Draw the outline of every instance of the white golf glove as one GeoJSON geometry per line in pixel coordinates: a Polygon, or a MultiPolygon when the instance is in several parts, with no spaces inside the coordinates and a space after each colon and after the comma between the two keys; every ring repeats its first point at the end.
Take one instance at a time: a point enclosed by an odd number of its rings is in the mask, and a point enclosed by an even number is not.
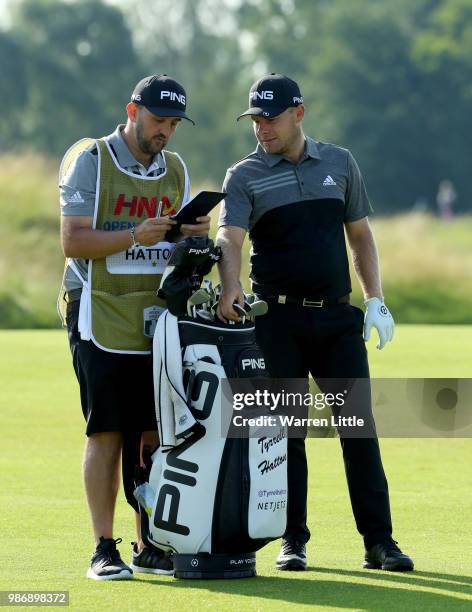
{"type": "Polygon", "coordinates": [[[390,312],[384,303],[376,296],[365,301],[366,309],[364,321],[364,329],[363,336],[366,343],[370,338],[372,326],[376,328],[379,336],[379,342],[376,346],[376,348],[381,349],[385,346],[386,342],[391,341],[394,334],[394,321],[390,312]]]}

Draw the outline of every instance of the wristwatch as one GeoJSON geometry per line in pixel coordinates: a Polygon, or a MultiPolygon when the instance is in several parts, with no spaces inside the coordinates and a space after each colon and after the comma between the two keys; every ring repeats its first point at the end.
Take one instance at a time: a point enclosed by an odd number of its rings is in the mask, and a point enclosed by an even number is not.
{"type": "Polygon", "coordinates": [[[130,229],[130,231],[132,239],[132,247],[139,247],[140,245],[136,240],[135,233],[136,229],[133,225],[130,229]]]}

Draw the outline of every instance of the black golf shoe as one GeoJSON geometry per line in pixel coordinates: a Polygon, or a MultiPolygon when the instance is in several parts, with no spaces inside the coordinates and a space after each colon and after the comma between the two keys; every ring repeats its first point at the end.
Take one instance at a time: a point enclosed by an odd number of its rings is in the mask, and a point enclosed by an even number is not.
{"type": "Polygon", "coordinates": [[[146,547],[140,552],[138,552],[137,543],[133,542],[132,557],[132,561],[130,565],[133,571],[137,573],[147,573],[165,575],[174,575],[174,569],[171,554],[151,547],[146,547]]]}
{"type": "Polygon", "coordinates": [[[397,571],[402,572],[414,570],[414,564],[412,559],[401,551],[394,540],[389,540],[376,544],[366,551],[363,567],[367,569],[379,569],[391,571],[397,571]]]}
{"type": "Polygon", "coordinates": [[[106,539],[101,537],[91,560],[91,565],[87,572],[87,577],[96,580],[114,580],[133,579],[133,574],[131,568],[126,565],[122,560],[116,546],[123,540],[119,539],[106,539]]]}
{"type": "Polygon", "coordinates": [[[306,557],[306,550],[305,543],[298,540],[293,540],[283,539],[281,549],[276,561],[276,566],[278,570],[293,571],[301,571],[305,570],[307,566],[306,557]]]}

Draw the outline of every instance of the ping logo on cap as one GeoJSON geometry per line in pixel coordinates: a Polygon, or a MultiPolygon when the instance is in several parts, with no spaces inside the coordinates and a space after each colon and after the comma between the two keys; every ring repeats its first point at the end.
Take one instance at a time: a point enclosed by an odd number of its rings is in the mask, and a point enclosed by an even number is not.
{"type": "Polygon", "coordinates": [[[303,104],[303,99],[298,84],[287,76],[281,74],[271,73],[259,79],[251,86],[249,93],[249,108],[243,113],[239,115],[238,120],[244,116],[252,116],[275,117],[283,113],[286,109],[303,104]]]}
{"type": "Polygon", "coordinates": [[[168,99],[171,101],[176,101],[183,105],[186,105],[186,98],[184,94],[176,94],[178,93],[172,91],[162,90],[160,93],[160,98],[161,100],[168,99]]]}
{"type": "Polygon", "coordinates": [[[262,92],[255,91],[250,93],[250,98],[253,102],[259,99],[262,100],[273,100],[274,98],[274,92],[269,90],[265,90],[267,91],[260,91],[262,92]]]}
{"type": "Polygon", "coordinates": [[[145,76],[135,87],[131,97],[131,101],[145,107],[151,113],[159,117],[174,117],[183,118],[194,124],[194,122],[185,114],[187,99],[185,90],[182,85],[165,74],[145,76]]]}

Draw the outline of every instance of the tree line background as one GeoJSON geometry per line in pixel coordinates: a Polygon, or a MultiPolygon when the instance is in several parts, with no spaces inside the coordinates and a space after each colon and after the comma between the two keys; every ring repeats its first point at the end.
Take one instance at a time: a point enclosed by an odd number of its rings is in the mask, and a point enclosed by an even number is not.
{"type": "MultiPolygon", "coordinates": [[[[198,124],[181,123],[169,147],[182,155],[188,164],[193,188],[220,187],[227,167],[254,149],[255,142],[250,120],[236,122],[236,118],[248,105],[248,89],[255,79],[270,71],[286,73],[299,81],[306,104],[305,130],[311,137],[349,147],[359,161],[376,214],[371,218],[380,250],[384,293],[398,323],[472,324],[472,252],[470,248],[472,187],[470,180],[472,109],[472,0],[158,0],[0,0],[0,98],[3,104],[0,125],[0,208],[4,222],[0,224],[0,328],[59,327],[55,306],[65,260],[60,247],[57,177],[60,158],[71,144],[84,136],[101,137],[125,120],[125,106],[137,81],[145,75],[164,72],[183,82],[188,94],[188,113],[198,124]],[[443,179],[451,180],[457,195],[454,218],[437,215],[436,195],[443,179]]],[[[248,241],[243,248],[242,281],[248,290],[248,241]]],[[[353,304],[363,304],[358,284],[354,283],[353,304]]],[[[215,236],[217,210],[214,214],[211,236],[215,236]]]]}
{"type": "Polygon", "coordinates": [[[254,138],[248,122],[235,123],[236,116],[246,108],[249,87],[256,78],[270,71],[288,74],[299,82],[306,105],[305,132],[313,137],[350,148],[360,164],[376,213],[407,211],[419,203],[434,210],[439,181],[450,178],[457,192],[456,211],[467,212],[471,210],[472,183],[469,178],[471,160],[472,96],[472,0],[213,0],[105,1],[99,0],[10,0],[0,26],[0,98],[3,102],[0,129],[0,153],[32,151],[59,158],[73,142],[84,136],[97,137],[111,132],[117,123],[124,121],[124,107],[136,82],[144,75],[165,72],[183,83],[188,93],[188,112],[198,126],[181,125],[171,145],[187,160],[193,184],[208,182],[220,186],[226,168],[254,148],[254,138]]]}

